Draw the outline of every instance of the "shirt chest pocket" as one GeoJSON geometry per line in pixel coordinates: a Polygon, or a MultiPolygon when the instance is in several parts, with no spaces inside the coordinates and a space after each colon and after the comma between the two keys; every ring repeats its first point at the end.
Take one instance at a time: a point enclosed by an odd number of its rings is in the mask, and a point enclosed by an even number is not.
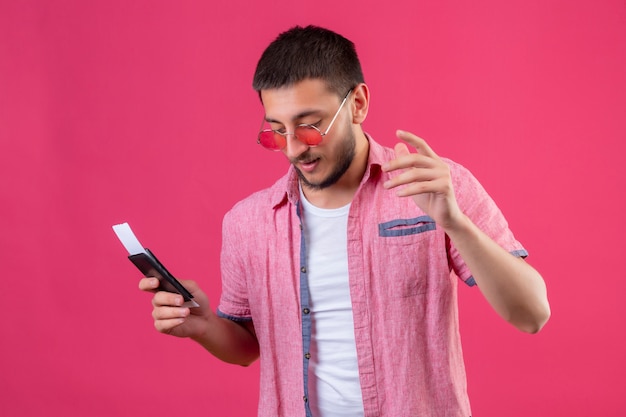
{"type": "Polygon", "coordinates": [[[428,216],[420,216],[414,218],[389,220],[378,224],[378,235],[374,249],[378,263],[373,269],[377,272],[377,281],[380,285],[378,290],[393,298],[406,298],[435,291],[440,284],[438,274],[432,272],[447,268],[444,240],[441,232],[437,230],[434,220],[428,216]]]}
{"type": "Polygon", "coordinates": [[[413,243],[415,239],[411,237],[425,232],[436,230],[436,225],[433,219],[428,216],[419,216],[419,217],[407,219],[397,219],[381,223],[378,224],[379,237],[388,238],[388,244],[393,245],[405,245],[413,243]]]}

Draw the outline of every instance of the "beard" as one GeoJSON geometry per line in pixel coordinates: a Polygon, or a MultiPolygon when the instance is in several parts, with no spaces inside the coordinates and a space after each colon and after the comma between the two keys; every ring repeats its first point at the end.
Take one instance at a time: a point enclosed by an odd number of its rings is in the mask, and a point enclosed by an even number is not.
{"type": "MultiPolygon", "coordinates": [[[[354,133],[351,129],[347,129],[348,133],[346,137],[341,141],[336,150],[337,160],[332,170],[328,176],[320,181],[316,182],[309,181],[299,169],[293,165],[303,186],[313,190],[321,190],[335,184],[345,173],[349,168],[353,161],[356,153],[356,142],[354,133]]],[[[315,156],[311,154],[310,150],[299,156],[297,160],[308,160],[315,159],[315,156]]]]}

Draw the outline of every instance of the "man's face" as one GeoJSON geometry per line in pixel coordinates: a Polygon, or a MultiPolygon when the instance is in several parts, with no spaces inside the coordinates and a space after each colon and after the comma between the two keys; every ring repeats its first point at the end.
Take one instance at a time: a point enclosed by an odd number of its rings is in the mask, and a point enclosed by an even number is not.
{"type": "MultiPolygon", "coordinates": [[[[329,132],[318,146],[312,148],[301,142],[292,135],[287,135],[286,146],[282,151],[294,166],[297,171],[303,186],[313,189],[323,189],[335,184],[349,168],[355,156],[355,136],[351,127],[351,116],[350,107],[347,102],[339,113],[329,132]]],[[[341,99],[337,94],[330,91],[322,80],[304,80],[292,86],[277,89],[263,90],[261,94],[266,116],[271,128],[285,132],[294,132],[296,126],[303,124],[311,124],[325,132],[341,103],[341,99]]]]}

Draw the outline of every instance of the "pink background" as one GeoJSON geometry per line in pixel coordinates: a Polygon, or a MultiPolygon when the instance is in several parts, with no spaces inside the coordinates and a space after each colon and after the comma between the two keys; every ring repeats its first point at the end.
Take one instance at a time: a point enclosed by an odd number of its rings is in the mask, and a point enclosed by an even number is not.
{"type": "Polygon", "coordinates": [[[273,182],[288,167],[283,157],[260,149],[254,139],[263,111],[250,85],[257,58],[277,33],[295,24],[319,24],[338,31],[356,42],[372,94],[371,111],[364,128],[380,142],[392,146],[397,127],[412,131],[427,139],[435,151],[469,167],[501,206],[517,236],[531,253],[529,261],[545,275],[554,316],[539,335],[521,334],[496,317],[476,289],[460,289],[461,326],[474,416],[623,416],[626,412],[626,312],[624,275],[626,95],[626,4],[623,0],[403,1],[215,2],[199,1],[0,1],[0,253],[2,276],[0,342],[0,416],[166,416],[170,415],[255,416],[258,393],[258,366],[243,368],[222,364],[193,343],[160,335],[152,327],[150,296],[137,290],[139,276],[110,229],[113,224],[128,220],[138,235],[178,277],[197,279],[216,303],[220,292],[218,260],[222,216],[236,201],[273,182]]]}

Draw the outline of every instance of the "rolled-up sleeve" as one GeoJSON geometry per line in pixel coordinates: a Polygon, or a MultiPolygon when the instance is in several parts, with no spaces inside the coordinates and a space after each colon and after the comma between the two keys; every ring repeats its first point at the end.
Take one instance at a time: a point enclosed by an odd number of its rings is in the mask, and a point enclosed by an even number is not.
{"type": "MultiPolygon", "coordinates": [[[[509,227],[507,222],[500,209],[471,172],[464,167],[451,161],[447,160],[451,169],[456,198],[459,205],[464,214],[468,216],[476,226],[503,248],[515,256],[526,257],[528,253],[519,241],[517,241],[509,227]]],[[[450,243],[448,250],[452,269],[459,278],[469,285],[476,285],[469,269],[452,243],[450,243]]]]}
{"type": "Polygon", "coordinates": [[[241,254],[243,247],[246,242],[240,232],[240,227],[235,221],[236,216],[231,213],[227,213],[223,220],[222,229],[221,267],[222,283],[222,292],[217,312],[219,316],[228,318],[237,321],[246,321],[251,320],[251,312],[250,308],[247,288],[245,268],[241,254]]]}

